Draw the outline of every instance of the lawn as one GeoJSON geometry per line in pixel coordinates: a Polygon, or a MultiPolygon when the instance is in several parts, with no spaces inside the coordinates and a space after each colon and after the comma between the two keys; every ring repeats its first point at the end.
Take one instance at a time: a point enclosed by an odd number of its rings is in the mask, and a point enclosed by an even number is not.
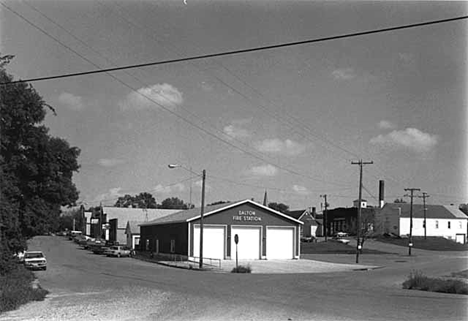
{"type": "MultiPolygon", "coordinates": [[[[356,254],[356,248],[352,246],[337,242],[328,240],[328,242],[306,243],[301,243],[301,254],[356,254]]],[[[362,253],[365,254],[388,254],[388,253],[380,251],[367,249],[366,250],[365,245],[362,253]]]]}
{"type": "MultiPolygon", "coordinates": [[[[413,239],[413,248],[426,250],[441,251],[468,251],[468,244],[462,244],[440,237],[428,237],[425,239],[421,236],[414,236],[413,239]]],[[[383,237],[379,237],[375,240],[382,242],[401,246],[408,247],[408,238],[397,238],[383,237]]]]}

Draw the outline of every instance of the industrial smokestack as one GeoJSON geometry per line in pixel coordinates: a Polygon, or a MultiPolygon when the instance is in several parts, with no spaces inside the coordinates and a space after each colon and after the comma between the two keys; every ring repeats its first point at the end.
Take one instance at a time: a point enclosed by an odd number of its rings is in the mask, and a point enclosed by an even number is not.
{"type": "Polygon", "coordinates": [[[381,208],[383,207],[385,202],[384,199],[384,180],[379,180],[379,207],[381,208]]]}

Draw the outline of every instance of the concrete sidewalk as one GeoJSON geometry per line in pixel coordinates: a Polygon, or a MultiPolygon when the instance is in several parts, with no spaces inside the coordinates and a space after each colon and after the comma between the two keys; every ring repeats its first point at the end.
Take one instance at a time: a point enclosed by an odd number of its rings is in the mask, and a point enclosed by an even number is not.
{"type": "MultiPolygon", "coordinates": [[[[325,273],[350,271],[367,270],[379,268],[379,266],[352,264],[346,264],[326,262],[306,259],[301,259],[297,260],[245,260],[239,261],[239,265],[245,266],[249,265],[252,269],[252,273],[259,274],[282,274],[287,273],[291,274],[304,273],[325,273]]],[[[236,265],[235,260],[230,260],[228,261],[223,261],[221,270],[224,272],[230,272],[236,265]]]]}
{"type": "MultiPolygon", "coordinates": [[[[252,273],[257,274],[286,274],[309,273],[328,273],[333,272],[356,271],[369,270],[379,268],[379,266],[371,265],[346,264],[318,261],[306,259],[302,259],[298,260],[240,260],[239,265],[251,267],[252,273]]],[[[204,269],[220,273],[230,273],[236,265],[235,260],[226,260],[221,262],[221,268],[204,264],[204,269]]],[[[179,268],[198,270],[198,263],[190,262],[181,262],[159,261],[154,263],[156,263],[167,266],[179,268]]]]}

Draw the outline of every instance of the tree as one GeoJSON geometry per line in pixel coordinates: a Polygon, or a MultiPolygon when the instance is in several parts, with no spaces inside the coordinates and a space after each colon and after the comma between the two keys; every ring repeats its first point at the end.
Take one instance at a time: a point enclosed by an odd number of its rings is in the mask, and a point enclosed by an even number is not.
{"type": "Polygon", "coordinates": [[[159,207],[159,208],[164,209],[178,209],[185,210],[189,208],[188,204],[186,204],[180,199],[176,197],[171,197],[171,198],[164,199],[159,207]]]}
{"type": "Polygon", "coordinates": [[[215,202],[214,202],[210,204],[206,205],[208,206],[212,206],[222,204],[231,203],[228,201],[217,201],[215,202]]]}
{"type": "MultiPolygon", "coordinates": [[[[46,107],[55,113],[53,109],[43,101],[41,96],[35,91],[33,87],[25,83],[0,85],[0,139],[1,143],[0,156],[0,207],[1,251],[16,252],[25,248],[25,240],[29,238],[44,232],[57,229],[61,206],[74,205],[78,197],[78,192],[72,181],[73,173],[78,171],[79,167],[77,161],[80,151],[77,147],[72,147],[63,139],[50,136],[46,127],[42,123],[46,114],[46,107]]],[[[0,83],[8,83],[13,81],[13,77],[7,74],[5,66],[12,56],[0,57],[0,83]]]]}
{"type": "Polygon", "coordinates": [[[128,194],[127,194],[124,196],[119,197],[115,204],[113,205],[116,207],[126,207],[124,208],[132,207],[135,202],[134,197],[128,194]]]}
{"type": "Polygon", "coordinates": [[[278,203],[272,202],[268,204],[268,207],[274,210],[278,211],[282,213],[287,214],[289,213],[289,206],[282,203],[278,203]]]}
{"type": "Polygon", "coordinates": [[[118,199],[114,205],[116,207],[124,207],[129,208],[127,207],[138,208],[157,208],[157,203],[155,199],[152,194],[145,192],[143,192],[135,196],[132,196],[128,194],[124,196],[118,198],[118,199]]]}
{"type": "Polygon", "coordinates": [[[407,202],[403,200],[403,198],[398,199],[398,198],[394,200],[394,203],[405,203],[407,202]]]}

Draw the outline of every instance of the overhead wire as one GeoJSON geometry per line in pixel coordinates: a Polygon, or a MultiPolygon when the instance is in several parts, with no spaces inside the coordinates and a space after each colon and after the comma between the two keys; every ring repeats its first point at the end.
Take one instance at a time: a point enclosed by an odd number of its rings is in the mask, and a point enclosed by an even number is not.
{"type": "MultiPolygon", "coordinates": [[[[270,164],[291,174],[301,177],[306,177],[315,181],[325,182],[332,185],[343,185],[319,179],[303,174],[291,169],[266,160],[259,156],[234,144],[229,141],[214,134],[203,127],[193,122],[189,119],[179,114],[155,100],[149,96],[139,91],[135,88],[109,72],[106,72],[106,74],[124,86],[130,89],[139,95],[145,98],[171,114],[179,118],[208,135],[224,143],[229,146],[266,163],[270,164]]],[[[57,38],[51,35],[46,31],[35,24],[19,13],[0,2],[4,6],[10,11],[32,26],[46,35],[61,45],[68,50],[72,52],[95,67],[100,68],[99,66],[89,59],[85,57],[72,48],[65,44],[57,38]]]]}
{"type": "MultiPolygon", "coordinates": [[[[99,73],[105,73],[127,69],[130,69],[167,64],[196,60],[235,55],[248,53],[282,48],[329,41],[334,40],[361,36],[379,33],[389,32],[399,30],[439,24],[467,19],[468,16],[460,16],[446,19],[428,21],[424,22],[397,26],[345,34],[305,40],[250,48],[200,55],[145,63],[102,69],[80,72],[63,74],[59,75],[32,78],[4,83],[0,83],[1,85],[23,82],[34,82],[39,81],[73,77],[99,73]]],[[[0,4],[9,10],[19,16],[19,14],[2,2],[0,4]]]]}

